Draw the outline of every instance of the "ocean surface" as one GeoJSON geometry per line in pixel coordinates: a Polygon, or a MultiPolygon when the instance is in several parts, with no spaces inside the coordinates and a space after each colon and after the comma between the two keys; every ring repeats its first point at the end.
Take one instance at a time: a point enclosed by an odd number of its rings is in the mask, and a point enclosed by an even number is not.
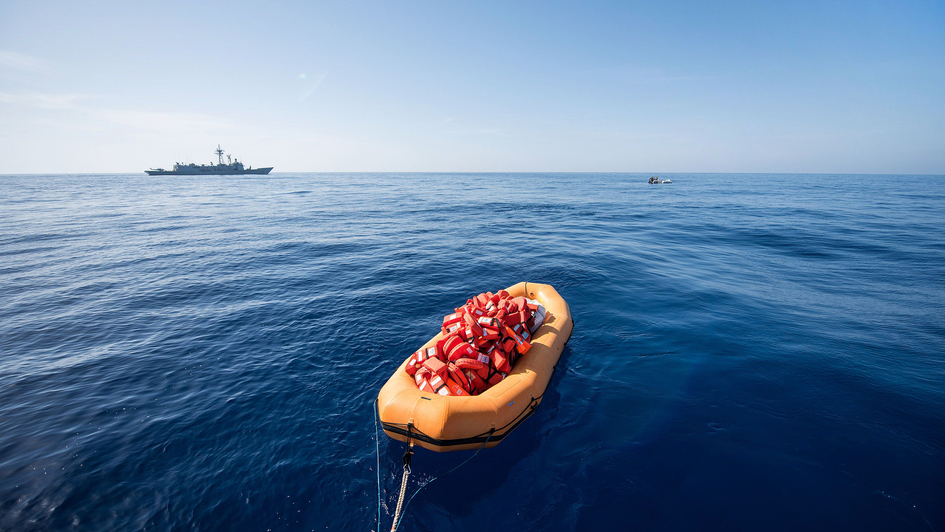
{"type": "MultiPolygon", "coordinates": [[[[648,174],[276,174],[269,176],[150,177],[136,174],[0,176],[0,531],[67,530],[230,531],[389,530],[401,476],[402,443],[375,437],[373,399],[399,362],[436,332],[442,316],[474,294],[526,280],[552,284],[570,304],[576,325],[539,411],[500,444],[425,487],[407,507],[402,530],[720,530],[945,531],[945,176],[659,174],[674,184],[647,186],[648,174]]],[[[440,454],[418,449],[409,490],[450,470],[473,451],[440,454]]]]}

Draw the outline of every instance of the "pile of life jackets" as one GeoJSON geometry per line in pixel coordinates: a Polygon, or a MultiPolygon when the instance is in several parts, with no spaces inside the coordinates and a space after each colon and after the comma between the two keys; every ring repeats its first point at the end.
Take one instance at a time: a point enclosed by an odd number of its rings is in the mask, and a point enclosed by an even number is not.
{"type": "Polygon", "coordinates": [[[519,358],[529,350],[531,336],[545,320],[545,310],[537,301],[519,297],[512,298],[506,290],[494,294],[488,291],[468,300],[466,304],[443,318],[442,337],[434,346],[416,351],[407,362],[406,372],[414,378],[420,390],[447,396],[461,396],[478,395],[504,379],[519,358]]]}

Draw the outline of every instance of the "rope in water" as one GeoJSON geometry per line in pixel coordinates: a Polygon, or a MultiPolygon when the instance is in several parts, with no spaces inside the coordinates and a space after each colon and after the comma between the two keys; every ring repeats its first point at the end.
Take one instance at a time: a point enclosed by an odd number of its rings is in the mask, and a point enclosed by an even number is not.
{"type": "MultiPolygon", "coordinates": [[[[420,485],[407,501],[404,505],[404,509],[421,490],[428,485],[439,478],[453,472],[468,462],[477,455],[482,450],[494,433],[494,429],[492,429],[486,439],[473,455],[469,456],[466,460],[456,466],[444,474],[436,476],[420,485]]],[[[399,518],[395,515],[394,525],[391,530],[396,531],[400,524],[400,521],[404,518],[402,513],[399,518]]],[[[400,497],[402,501],[404,491],[406,484],[406,474],[405,479],[402,484],[400,497]]]]}
{"type": "Polygon", "coordinates": [[[381,515],[381,491],[380,474],[379,469],[380,469],[379,446],[378,419],[377,400],[375,400],[374,405],[375,435],[376,446],[377,468],[376,470],[377,474],[378,509],[377,526],[377,530],[380,531],[381,515]]]}
{"type": "Polygon", "coordinates": [[[400,491],[392,525],[391,532],[395,532],[400,521],[401,512],[403,508],[403,503],[406,492],[406,488],[411,470],[411,460],[413,455],[411,433],[412,423],[409,423],[407,429],[407,446],[403,458],[403,469],[404,471],[400,491]]]}
{"type": "MultiPolygon", "coordinates": [[[[494,434],[495,429],[491,429],[486,439],[474,454],[444,474],[435,477],[421,484],[406,502],[406,504],[403,504],[408,478],[411,472],[410,465],[411,446],[408,432],[408,440],[407,451],[404,457],[404,475],[401,486],[400,493],[392,527],[392,532],[398,528],[403,517],[403,511],[416,495],[426,486],[441,477],[449,474],[453,472],[476,456],[485,446],[494,434]]],[[[381,493],[379,443],[378,420],[378,404],[376,399],[374,405],[375,435],[376,445],[377,467],[378,511],[377,529],[380,530],[381,514],[381,506],[382,498],[381,493]]]]}
{"type": "Polygon", "coordinates": [[[405,464],[403,477],[397,504],[392,525],[391,531],[394,532],[399,524],[399,520],[398,518],[401,514],[409,476],[411,472],[409,466],[405,464]]]}

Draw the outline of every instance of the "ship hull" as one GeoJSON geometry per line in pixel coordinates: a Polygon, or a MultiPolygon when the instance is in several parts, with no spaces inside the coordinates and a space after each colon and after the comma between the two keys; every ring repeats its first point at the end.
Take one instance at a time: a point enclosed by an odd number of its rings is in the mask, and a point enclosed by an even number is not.
{"type": "Polygon", "coordinates": [[[147,175],[238,175],[249,174],[262,175],[269,174],[273,167],[260,168],[237,170],[217,170],[213,169],[176,171],[172,170],[146,170],[147,175]]]}

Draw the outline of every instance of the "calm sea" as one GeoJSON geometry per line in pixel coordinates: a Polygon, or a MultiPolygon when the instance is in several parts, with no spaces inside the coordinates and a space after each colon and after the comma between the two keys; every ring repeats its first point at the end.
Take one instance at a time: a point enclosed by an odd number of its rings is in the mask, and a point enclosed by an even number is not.
{"type": "MultiPolygon", "coordinates": [[[[378,472],[372,400],[398,363],[437,331],[440,318],[471,295],[525,280],[553,284],[572,307],[575,330],[539,411],[502,443],[421,491],[406,510],[403,530],[945,530],[945,176],[660,174],[674,184],[647,186],[649,174],[280,174],[269,176],[152,178],[142,175],[0,175],[0,530],[377,530],[379,473],[381,530],[389,530],[399,483],[403,445],[381,434],[378,472]]],[[[460,464],[471,452],[438,454],[419,450],[410,489],[460,464]]]]}

